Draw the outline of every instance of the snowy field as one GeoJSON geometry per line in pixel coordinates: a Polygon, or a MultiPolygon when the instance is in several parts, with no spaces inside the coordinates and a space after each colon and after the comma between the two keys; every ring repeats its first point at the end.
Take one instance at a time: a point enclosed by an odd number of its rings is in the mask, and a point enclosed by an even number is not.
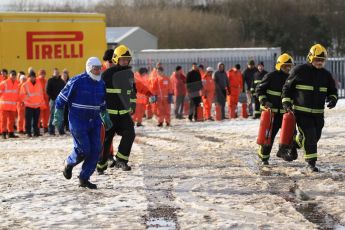
{"type": "MultiPolygon", "coordinates": [[[[345,100],[341,100],[335,109],[327,110],[325,126],[319,146],[319,158],[317,163],[321,171],[318,175],[305,172],[305,164],[300,151],[298,160],[291,163],[285,162],[275,156],[279,140],[277,136],[269,167],[261,168],[257,166],[257,153],[256,137],[259,121],[250,119],[246,120],[240,119],[217,122],[190,123],[184,120],[172,120],[172,127],[157,128],[154,120],[144,121],[145,127],[136,128],[137,135],[130,160],[132,171],[124,172],[114,169],[108,170],[105,175],[94,174],[90,180],[98,185],[98,190],[79,189],[77,176],[81,166],[75,167],[72,180],[65,180],[61,172],[63,161],[72,149],[72,140],[70,136],[61,137],[19,138],[15,140],[0,140],[0,229],[295,229],[345,229],[345,100]]],[[[116,147],[120,138],[116,137],[114,143],[116,147]]]]}

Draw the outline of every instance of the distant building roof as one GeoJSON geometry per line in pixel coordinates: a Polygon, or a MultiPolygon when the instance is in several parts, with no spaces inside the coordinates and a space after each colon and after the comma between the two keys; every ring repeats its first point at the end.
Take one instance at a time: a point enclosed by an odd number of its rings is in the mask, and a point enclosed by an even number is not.
{"type": "Polygon", "coordinates": [[[107,27],[106,30],[106,39],[108,43],[118,43],[125,39],[125,38],[129,36],[135,32],[139,30],[141,30],[141,32],[143,32],[147,34],[147,36],[151,37],[153,39],[158,39],[153,35],[151,34],[139,27],[107,27]]]}

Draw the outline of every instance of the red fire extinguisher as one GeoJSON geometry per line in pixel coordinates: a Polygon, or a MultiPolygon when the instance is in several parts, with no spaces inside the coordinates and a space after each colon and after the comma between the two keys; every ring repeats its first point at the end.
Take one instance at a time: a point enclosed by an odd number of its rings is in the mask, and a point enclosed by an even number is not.
{"type": "Polygon", "coordinates": [[[290,146],[292,144],[294,132],[295,132],[296,122],[295,117],[292,111],[289,111],[283,115],[283,117],[281,129],[279,146],[286,147],[290,146]]]}
{"type": "Polygon", "coordinates": [[[274,118],[274,114],[271,109],[267,109],[267,110],[262,111],[260,120],[260,124],[259,131],[257,139],[257,144],[262,145],[270,145],[271,143],[271,137],[273,125],[274,118]]]}

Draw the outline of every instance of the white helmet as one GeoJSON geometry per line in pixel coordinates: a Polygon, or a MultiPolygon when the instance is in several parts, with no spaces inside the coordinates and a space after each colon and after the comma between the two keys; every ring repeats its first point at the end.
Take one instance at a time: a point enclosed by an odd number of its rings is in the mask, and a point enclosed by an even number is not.
{"type": "Polygon", "coordinates": [[[206,70],[206,72],[214,72],[214,69],[211,67],[207,67],[206,70]]]}
{"type": "Polygon", "coordinates": [[[96,66],[101,68],[102,64],[100,60],[96,57],[91,57],[87,60],[86,65],[86,71],[88,75],[90,75],[91,78],[98,81],[100,80],[100,75],[96,75],[92,73],[91,72],[92,68],[96,66]]]}

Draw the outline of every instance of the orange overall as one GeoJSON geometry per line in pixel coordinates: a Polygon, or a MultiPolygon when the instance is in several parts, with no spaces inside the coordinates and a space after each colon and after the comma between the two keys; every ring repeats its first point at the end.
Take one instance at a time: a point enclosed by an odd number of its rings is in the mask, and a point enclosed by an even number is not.
{"type": "Polygon", "coordinates": [[[136,91],[137,89],[136,100],[136,107],[135,112],[133,116],[133,121],[136,122],[141,123],[142,121],[142,119],[145,113],[146,106],[148,102],[148,96],[150,95],[150,91],[148,85],[147,78],[147,74],[142,75],[138,72],[137,71],[134,75],[135,77],[136,91]]]}
{"type": "Polygon", "coordinates": [[[17,80],[13,80],[9,78],[8,79],[1,82],[0,85],[0,114],[2,122],[0,129],[0,133],[5,132],[13,133],[14,131],[14,126],[16,115],[16,106],[18,101],[19,89],[18,81],[17,80]]]}
{"type": "Polygon", "coordinates": [[[157,108],[158,122],[163,124],[164,120],[168,125],[170,122],[170,116],[171,106],[168,100],[169,94],[173,95],[172,94],[173,90],[172,91],[172,87],[169,76],[161,75],[158,74],[154,82],[152,90],[153,90],[153,94],[157,96],[157,104],[156,102],[157,108]]]}
{"type": "Polygon", "coordinates": [[[227,73],[230,85],[230,96],[228,97],[229,113],[229,117],[232,118],[236,118],[236,110],[238,102],[239,96],[242,90],[243,84],[242,74],[241,71],[236,69],[237,68],[232,68],[232,69],[227,72],[229,73],[227,73]]]}
{"type": "MultiPolygon", "coordinates": [[[[153,69],[149,75],[149,79],[148,80],[149,84],[149,88],[152,94],[153,94],[154,91],[153,86],[155,81],[157,77],[158,72],[157,69],[153,69]]],[[[156,103],[150,103],[149,105],[148,103],[147,110],[148,118],[152,118],[153,115],[156,115],[157,117],[157,107],[156,103]]]]}
{"type": "Polygon", "coordinates": [[[211,114],[212,104],[214,99],[215,89],[215,84],[211,74],[205,74],[202,79],[203,85],[202,99],[204,106],[204,115],[205,119],[209,119],[211,118],[211,114]]]}

